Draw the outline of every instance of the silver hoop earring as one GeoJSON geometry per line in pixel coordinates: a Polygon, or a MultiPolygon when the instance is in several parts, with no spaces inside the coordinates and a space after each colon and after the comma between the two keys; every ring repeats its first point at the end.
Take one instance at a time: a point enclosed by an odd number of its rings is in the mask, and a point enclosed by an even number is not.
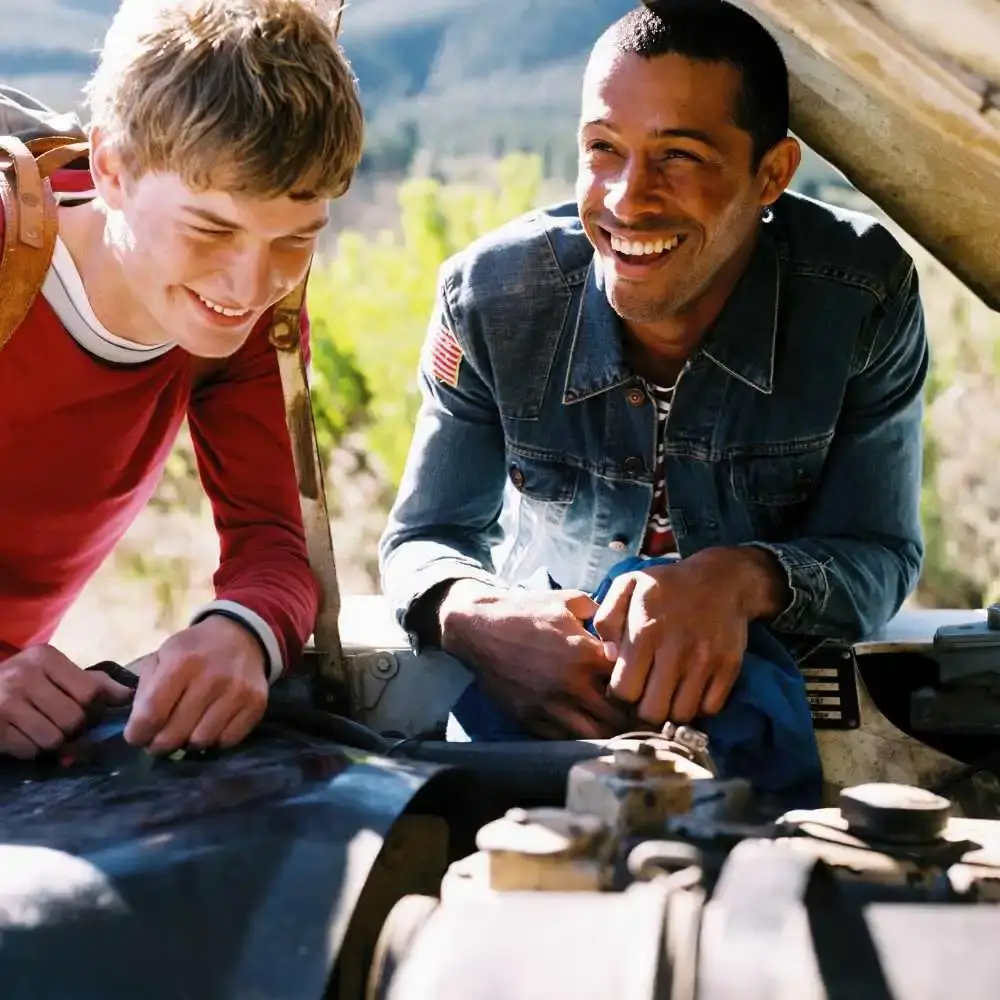
{"type": "Polygon", "coordinates": [[[770,207],[764,207],[762,214],[762,222],[766,224],[772,222],[774,217],[772,211],[770,207]]]}

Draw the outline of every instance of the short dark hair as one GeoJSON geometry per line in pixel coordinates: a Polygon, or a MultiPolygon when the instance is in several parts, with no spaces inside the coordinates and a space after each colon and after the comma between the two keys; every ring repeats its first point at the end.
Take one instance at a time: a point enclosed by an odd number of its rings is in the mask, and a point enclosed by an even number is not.
{"type": "Polygon", "coordinates": [[[634,54],[646,59],[669,54],[683,55],[689,59],[728,63],[741,72],[742,83],[733,114],[733,123],[751,135],[753,142],[753,165],[755,170],[766,151],[789,134],[789,94],[787,66],[777,42],[757,20],[726,0],[644,0],[644,6],[635,8],[610,27],[597,45],[610,44],[618,54],[634,54]]]}

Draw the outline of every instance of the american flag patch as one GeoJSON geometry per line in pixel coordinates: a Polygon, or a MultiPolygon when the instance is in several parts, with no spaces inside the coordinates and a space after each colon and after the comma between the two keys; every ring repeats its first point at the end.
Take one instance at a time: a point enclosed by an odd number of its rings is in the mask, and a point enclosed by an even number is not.
{"type": "Polygon", "coordinates": [[[459,378],[459,372],[463,356],[462,349],[450,330],[443,326],[438,329],[431,346],[431,358],[433,375],[441,382],[453,388],[457,387],[459,378]]]}

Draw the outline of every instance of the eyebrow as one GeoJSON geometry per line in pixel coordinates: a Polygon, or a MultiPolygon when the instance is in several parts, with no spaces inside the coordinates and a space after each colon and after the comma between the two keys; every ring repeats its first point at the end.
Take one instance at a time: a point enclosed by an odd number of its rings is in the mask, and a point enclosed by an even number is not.
{"type": "MultiPolygon", "coordinates": [[[[235,231],[242,231],[243,227],[231,221],[208,210],[185,204],[182,208],[187,212],[215,226],[235,231]]],[[[322,219],[296,230],[292,235],[308,235],[321,231],[328,223],[329,219],[322,219]]]]}
{"type": "MultiPolygon", "coordinates": [[[[663,128],[652,130],[649,134],[651,138],[662,139],[679,138],[697,141],[719,152],[718,143],[704,130],[688,128],[663,128]]],[[[618,131],[612,123],[606,119],[594,119],[584,123],[584,127],[591,126],[599,126],[614,132],[618,131]]]]}

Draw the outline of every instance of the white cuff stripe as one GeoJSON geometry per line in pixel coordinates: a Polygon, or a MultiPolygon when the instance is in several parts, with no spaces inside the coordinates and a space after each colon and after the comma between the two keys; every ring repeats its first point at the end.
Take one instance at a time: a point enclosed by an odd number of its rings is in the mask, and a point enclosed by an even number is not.
{"type": "Polygon", "coordinates": [[[237,617],[257,635],[267,652],[267,675],[269,684],[273,684],[283,673],[284,665],[280,647],[273,631],[266,621],[254,611],[236,602],[225,600],[218,600],[203,606],[194,616],[191,621],[192,625],[197,624],[216,610],[227,612],[237,617]]]}

